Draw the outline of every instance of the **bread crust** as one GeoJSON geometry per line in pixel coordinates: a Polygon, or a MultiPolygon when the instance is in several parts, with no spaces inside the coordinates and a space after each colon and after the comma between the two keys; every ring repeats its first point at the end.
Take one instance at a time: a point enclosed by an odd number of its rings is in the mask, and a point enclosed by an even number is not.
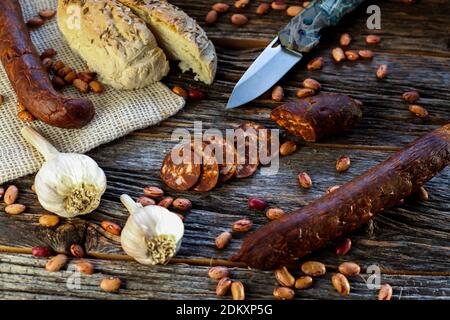
{"type": "Polygon", "coordinates": [[[58,0],[58,26],[71,47],[75,51],[84,59],[91,70],[97,72],[103,82],[117,89],[137,89],[145,87],[158,81],[168,73],[169,65],[164,52],[158,46],[155,38],[144,22],[130,11],[131,10],[115,0],[58,0]]]}
{"type": "Polygon", "coordinates": [[[168,56],[172,59],[181,60],[180,67],[184,72],[191,68],[196,74],[196,80],[199,80],[207,84],[211,84],[214,80],[217,67],[217,57],[214,45],[208,38],[205,31],[200,27],[196,21],[179,8],[167,2],[158,0],[119,0],[121,3],[130,8],[142,19],[147,23],[168,56]],[[181,37],[187,40],[189,44],[189,53],[197,60],[199,65],[195,66],[190,63],[183,61],[182,57],[174,55],[170,45],[164,46],[164,39],[158,38],[158,31],[155,27],[155,23],[164,23],[168,28],[172,28],[181,37]]]}

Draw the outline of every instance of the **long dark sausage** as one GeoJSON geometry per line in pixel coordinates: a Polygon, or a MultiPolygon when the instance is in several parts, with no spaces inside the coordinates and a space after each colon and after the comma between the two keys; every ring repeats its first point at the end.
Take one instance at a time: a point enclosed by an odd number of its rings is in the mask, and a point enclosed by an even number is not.
{"type": "Polygon", "coordinates": [[[232,260],[245,262],[252,267],[260,269],[273,269],[293,262],[298,258],[302,257],[322,247],[328,242],[356,229],[370,220],[378,213],[395,205],[420,187],[448,165],[450,161],[450,123],[416,140],[404,149],[396,153],[385,161],[327,195],[281,219],[267,224],[246,238],[239,252],[232,260]]]}
{"type": "Polygon", "coordinates": [[[64,96],[54,90],[47,73],[43,68],[37,51],[32,42],[25,23],[19,1],[15,0],[0,0],[0,57],[10,81],[16,92],[19,102],[35,117],[53,126],[65,128],[79,128],[87,124],[94,117],[95,111],[92,102],[87,99],[76,99],[64,96]]]}

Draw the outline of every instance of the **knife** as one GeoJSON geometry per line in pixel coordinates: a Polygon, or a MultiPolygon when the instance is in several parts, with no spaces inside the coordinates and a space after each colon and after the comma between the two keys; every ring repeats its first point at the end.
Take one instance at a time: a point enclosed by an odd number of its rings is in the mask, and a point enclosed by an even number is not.
{"type": "Polygon", "coordinates": [[[244,74],[236,85],[231,95],[227,104],[226,109],[235,108],[255,99],[264,93],[276,83],[295,65],[302,59],[302,54],[311,51],[318,43],[320,39],[320,32],[323,28],[336,25],[344,15],[352,11],[361,4],[364,0],[317,0],[292,19],[278,34],[278,35],[264,50],[244,74]]]}

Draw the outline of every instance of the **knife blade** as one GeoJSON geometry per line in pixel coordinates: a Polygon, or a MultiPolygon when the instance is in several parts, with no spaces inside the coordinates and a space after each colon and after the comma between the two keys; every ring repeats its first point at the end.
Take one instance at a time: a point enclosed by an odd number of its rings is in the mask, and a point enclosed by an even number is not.
{"type": "Polygon", "coordinates": [[[352,11],[361,4],[364,0],[317,0],[295,17],[280,31],[278,35],[263,51],[244,74],[235,86],[227,104],[226,109],[231,109],[242,105],[255,99],[267,91],[275,84],[293,67],[302,59],[304,53],[311,51],[318,43],[320,39],[320,32],[323,28],[336,25],[343,16],[352,11]]]}

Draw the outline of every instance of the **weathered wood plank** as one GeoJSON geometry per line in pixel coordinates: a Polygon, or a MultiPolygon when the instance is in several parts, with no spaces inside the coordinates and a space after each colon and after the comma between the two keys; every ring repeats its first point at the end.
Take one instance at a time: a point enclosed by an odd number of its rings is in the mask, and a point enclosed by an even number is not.
{"type": "MultiPolygon", "coordinates": [[[[348,32],[361,42],[359,36],[371,33],[377,33],[383,37],[382,48],[387,51],[394,51],[398,53],[413,53],[423,55],[432,55],[449,56],[447,40],[448,18],[446,14],[450,8],[448,3],[444,0],[436,1],[420,1],[411,6],[399,1],[367,1],[353,13],[343,18],[339,25],[325,32],[322,43],[332,41],[336,44],[340,33],[348,32]],[[369,15],[365,11],[370,4],[376,4],[380,6],[382,15],[381,20],[381,30],[369,30],[366,26],[366,21],[369,15]],[[414,28],[414,32],[410,31],[414,28]]],[[[249,22],[246,26],[238,28],[229,23],[230,13],[219,17],[218,23],[213,26],[206,26],[205,29],[210,37],[217,43],[235,47],[264,46],[269,43],[283,26],[287,24],[290,19],[285,12],[273,11],[264,16],[259,16],[254,13],[259,1],[252,1],[247,8],[239,10],[234,7],[230,8],[232,13],[243,13],[249,17],[249,22]]],[[[176,0],[171,2],[183,9],[203,24],[204,18],[210,7],[215,1],[206,0],[184,1],[176,0]]],[[[298,1],[286,1],[291,4],[298,4],[298,1]]]]}
{"type": "MultiPolygon", "coordinates": [[[[215,292],[215,281],[210,280],[207,276],[207,267],[179,265],[160,266],[151,268],[132,262],[126,263],[115,261],[90,260],[95,265],[97,273],[91,276],[80,275],[80,287],[68,289],[67,284],[68,279],[74,279],[74,261],[71,261],[67,269],[54,273],[48,273],[43,267],[47,260],[34,258],[28,255],[22,255],[0,254],[0,299],[181,299],[216,299],[215,292]],[[117,276],[121,278],[124,284],[118,294],[111,294],[103,292],[99,289],[99,283],[104,276],[117,276]]],[[[394,290],[393,299],[411,300],[420,299],[450,299],[450,277],[436,276],[388,275],[381,274],[381,283],[390,283],[394,290]]],[[[246,269],[236,268],[231,270],[231,279],[242,281],[245,285],[247,298],[252,299],[273,299],[272,291],[277,285],[272,272],[258,272],[246,269]]],[[[332,288],[330,280],[331,272],[324,277],[317,279],[314,285],[310,289],[296,292],[296,299],[344,299],[332,288]]],[[[368,289],[364,280],[369,276],[363,274],[362,277],[351,279],[351,294],[345,299],[377,299],[377,290],[368,289]]],[[[220,299],[228,300],[229,296],[220,299]]],[[[295,276],[300,276],[296,271],[295,276]]]]}
{"type": "MultiPolygon", "coordinates": [[[[281,159],[280,172],[274,176],[263,176],[260,171],[252,178],[231,181],[206,194],[190,192],[185,193],[169,192],[172,196],[186,196],[194,201],[194,210],[187,215],[185,238],[178,257],[193,259],[227,259],[238,249],[243,236],[237,235],[227,250],[219,251],[214,248],[214,239],[222,230],[229,230],[233,222],[244,217],[252,218],[257,227],[268,222],[263,213],[249,211],[246,202],[249,197],[256,196],[266,198],[272,206],[279,206],[289,211],[306,204],[324,194],[329,186],[344,183],[387,157],[389,152],[362,150],[344,150],[304,147],[293,155],[281,159]],[[348,154],[354,162],[348,173],[341,174],[335,173],[334,160],[342,154],[348,154]],[[296,177],[300,170],[307,170],[314,180],[314,188],[306,192],[298,187],[296,177]]],[[[27,205],[29,213],[14,217],[0,213],[0,245],[23,247],[47,244],[57,250],[64,251],[74,242],[83,243],[90,254],[98,256],[107,253],[122,254],[119,239],[104,232],[97,224],[104,219],[113,220],[123,225],[128,215],[118,201],[120,194],[128,193],[134,197],[140,196],[144,185],[162,185],[157,174],[163,157],[173,144],[167,140],[149,139],[136,136],[121,139],[113,144],[101,147],[91,154],[106,171],[108,179],[108,189],[101,205],[96,214],[73,220],[55,230],[42,229],[37,222],[42,210],[29,189],[31,182],[28,177],[17,182],[23,192],[19,200],[27,205]]],[[[362,230],[351,235],[354,246],[348,258],[364,264],[378,263],[386,270],[425,271],[446,272],[450,270],[450,248],[447,243],[450,236],[449,218],[450,200],[447,190],[450,177],[450,170],[445,170],[427,185],[431,196],[430,201],[423,203],[412,201],[381,215],[375,220],[377,228],[370,236],[362,230]]],[[[330,247],[312,256],[331,265],[337,265],[340,260],[330,247]]]]}
{"type": "MultiPolygon", "coordinates": [[[[373,61],[348,62],[336,65],[326,51],[323,55],[325,59],[325,66],[322,71],[306,71],[303,62],[291,71],[280,83],[285,90],[286,96],[285,101],[295,99],[295,92],[305,78],[312,77],[320,81],[324,92],[338,92],[350,95],[365,102],[363,121],[352,133],[328,139],[324,143],[380,146],[384,145],[399,146],[411,141],[412,137],[417,137],[450,120],[448,105],[450,93],[447,89],[450,79],[448,68],[448,59],[435,57],[400,56],[381,52],[373,61]],[[420,119],[409,112],[407,103],[402,101],[401,93],[413,89],[418,90],[422,96],[418,103],[427,108],[430,114],[428,119],[420,119]],[[388,78],[382,81],[377,80],[374,73],[379,63],[387,63],[390,67],[391,72],[388,78]]],[[[156,135],[170,135],[175,128],[192,128],[194,121],[202,121],[203,127],[225,129],[237,124],[243,120],[253,120],[263,123],[269,127],[276,127],[269,119],[271,110],[279,104],[270,100],[258,99],[245,106],[229,111],[224,110],[228,97],[239,78],[261,51],[257,49],[237,51],[221,48],[219,52],[220,61],[218,79],[212,87],[203,89],[209,94],[206,100],[198,102],[189,102],[183,111],[159,125],[138,132],[156,135]]],[[[194,86],[189,75],[173,75],[165,80],[169,85],[194,86]]]]}

